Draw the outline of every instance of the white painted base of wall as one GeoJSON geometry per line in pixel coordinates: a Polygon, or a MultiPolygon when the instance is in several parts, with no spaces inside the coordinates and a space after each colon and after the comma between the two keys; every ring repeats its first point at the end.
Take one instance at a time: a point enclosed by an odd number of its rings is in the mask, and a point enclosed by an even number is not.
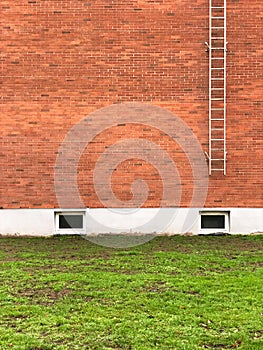
{"type": "Polygon", "coordinates": [[[142,235],[143,234],[166,234],[170,235],[179,234],[205,234],[221,232],[226,232],[232,234],[240,234],[263,233],[263,208],[189,208],[151,208],[129,209],[76,209],[4,209],[0,210],[0,235],[23,236],[51,236],[55,234],[84,234],[91,236],[107,233],[142,235]],[[56,213],[63,212],[67,213],[74,212],[84,213],[84,228],[80,231],[68,229],[60,230],[56,224],[56,213]],[[227,213],[229,220],[226,230],[211,229],[207,230],[201,230],[201,213],[210,211],[227,213]]]}

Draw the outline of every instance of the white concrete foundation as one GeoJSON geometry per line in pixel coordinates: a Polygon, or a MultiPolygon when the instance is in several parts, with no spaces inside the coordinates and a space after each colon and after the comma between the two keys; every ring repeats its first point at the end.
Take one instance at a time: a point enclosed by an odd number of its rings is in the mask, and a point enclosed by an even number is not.
{"type": "Polygon", "coordinates": [[[191,234],[195,235],[200,234],[206,234],[222,232],[233,234],[242,234],[263,233],[263,208],[222,208],[160,208],[120,209],[73,209],[4,209],[0,210],[0,235],[7,235],[32,236],[50,236],[56,234],[86,234],[92,236],[103,233],[134,234],[191,234]],[[57,221],[57,213],[72,213],[83,215],[83,230],[71,229],[59,229],[57,221]],[[225,229],[201,229],[201,213],[206,213],[211,212],[216,214],[221,213],[226,215],[226,225],[225,229]]]}

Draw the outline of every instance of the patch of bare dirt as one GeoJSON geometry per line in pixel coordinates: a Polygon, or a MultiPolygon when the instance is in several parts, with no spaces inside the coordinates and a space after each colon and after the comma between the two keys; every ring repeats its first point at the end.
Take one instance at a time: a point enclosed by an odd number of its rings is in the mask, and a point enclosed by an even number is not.
{"type": "Polygon", "coordinates": [[[51,288],[47,287],[45,288],[27,288],[23,290],[18,291],[19,295],[28,298],[33,302],[35,302],[38,304],[44,305],[51,304],[61,299],[62,299],[71,293],[72,291],[71,289],[65,288],[59,291],[56,291],[51,288]]]}

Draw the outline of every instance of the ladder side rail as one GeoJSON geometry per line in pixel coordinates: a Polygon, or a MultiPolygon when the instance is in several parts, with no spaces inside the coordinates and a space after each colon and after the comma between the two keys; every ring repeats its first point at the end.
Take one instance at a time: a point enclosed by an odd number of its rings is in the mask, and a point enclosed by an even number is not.
{"type": "Polygon", "coordinates": [[[212,171],[212,140],[211,142],[212,136],[212,120],[211,122],[212,116],[212,100],[211,102],[212,96],[212,58],[212,49],[211,51],[212,43],[212,1],[214,0],[209,0],[209,156],[208,160],[209,164],[209,175],[211,175],[212,171]]]}
{"type": "Polygon", "coordinates": [[[228,0],[224,0],[224,62],[223,60],[224,64],[224,175],[226,175],[226,134],[226,60],[227,48],[226,35],[227,27],[226,29],[227,24],[226,19],[227,21],[226,14],[226,1],[228,0]]]}

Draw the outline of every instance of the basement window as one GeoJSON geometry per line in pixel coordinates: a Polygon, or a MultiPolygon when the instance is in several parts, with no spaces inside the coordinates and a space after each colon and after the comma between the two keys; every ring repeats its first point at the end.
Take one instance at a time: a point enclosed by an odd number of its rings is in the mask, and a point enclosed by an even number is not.
{"type": "Polygon", "coordinates": [[[59,233],[65,234],[69,233],[70,234],[74,234],[83,233],[85,229],[85,213],[83,212],[56,212],[55,215],[55,220],[56,232],[59,233]]]}
{"type": "Polygon", "coordinates": [[[83,229],[83,215],[76,215],[66,214],[63,214],[59,215],[59,229],[79,229],[83,229]]]}
{"type": "Polygon", "coordinates": [[[208,212],[201,212],[200,215],[200,228],[202,232],[205,231],[209,233],[210,232],[225,232],[229,231],[229,212],[210,212],[206,211],[208,212]]]}

